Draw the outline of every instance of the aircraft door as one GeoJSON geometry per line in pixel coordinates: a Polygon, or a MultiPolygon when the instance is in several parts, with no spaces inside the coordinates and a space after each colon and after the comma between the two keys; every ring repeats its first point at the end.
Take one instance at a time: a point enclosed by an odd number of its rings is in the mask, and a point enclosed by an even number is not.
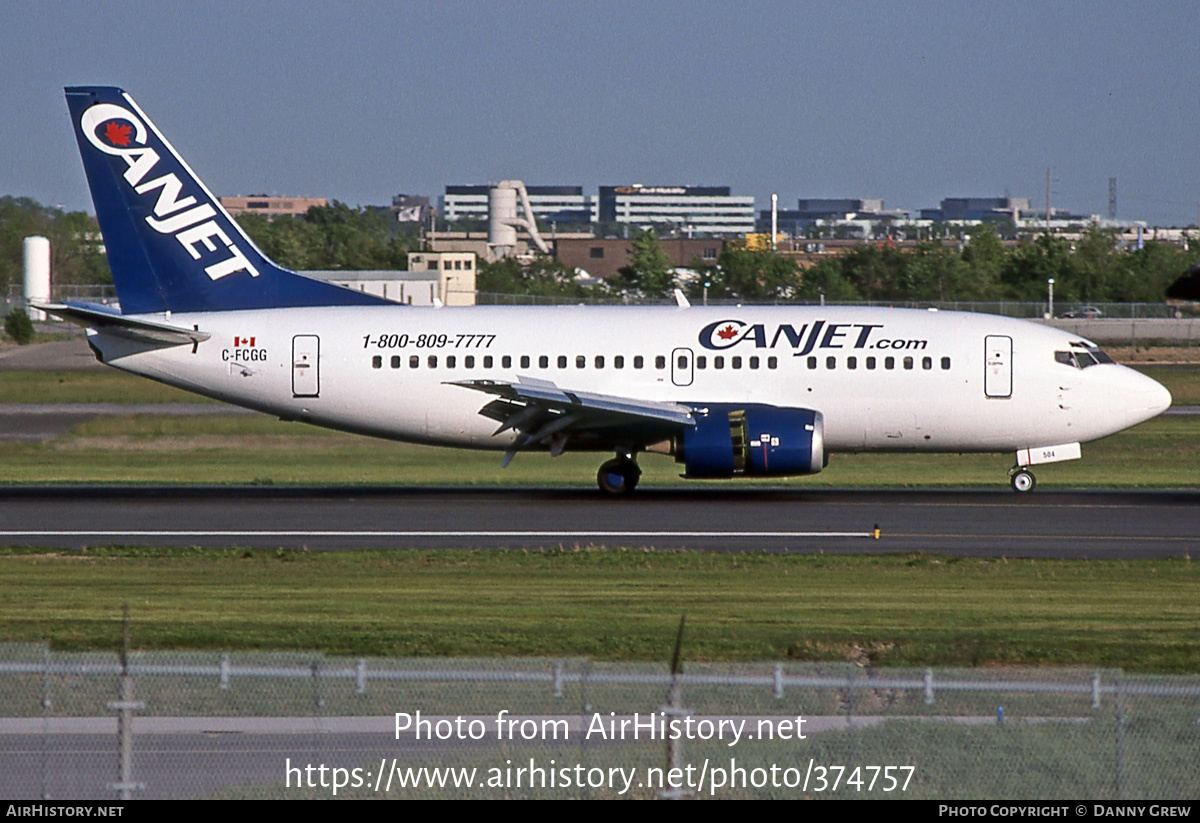
{"type": "Polygon", "coordinates": [[[296,335],[293,339],[293,397],[319,397],[319,337],[315,335],[296,335]]]}
{"type": "Polygon", "coordinates": [[[986,398],[1001,399],[1012,398],[1012,338],[1007,336],[985,336],[985,365],[984,386],[986,398]]]}
{"type": "Polygon", "coordinates": [[[694,358],[691,348],[675,348],[672,353],[672,381],[677,386],[690,386],[693,381],[694,358]]]}

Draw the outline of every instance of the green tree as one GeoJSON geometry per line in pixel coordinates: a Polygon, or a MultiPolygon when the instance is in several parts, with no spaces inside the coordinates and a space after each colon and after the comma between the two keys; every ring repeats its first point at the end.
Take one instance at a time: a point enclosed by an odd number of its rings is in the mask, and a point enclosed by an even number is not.
{"type": "Polygon", "coordinates": [[[509,258],[491,263],[479,263],[476,280],[477,290],[482,293],[517,294],[550,297],[587,299],[600,296],[598,288],[584,285],[576,281],[575,272],[556,259],[536,256],[528,265],[522,265],[516,260],[509,258]]]}
{"type": "Polygon", "coordinates": [[[674,271],[670,260],[654,232],[651,230],[642,231],[635,237],[629,256],[629,264],[619,269],[619,280],[617,285],[624,290],[635,292],[646,297],[662,297],[669,296],[675,287],[674,271]]]}
{"type": "Polygon", "coordinates": [[[1046,299],[1048,279],[1055,279],[1056,299],[1067,301],[1079,299],[1070,281],[1070,252],[1067,242],[1061,238],[1043,234],[1034,240],[1022,242],[1005,260],[1000,272],[1000,284],[1003,296],[1010,299],[1039,302],[1046,299]]]}
{"type": "Polygon", "coordinates": [[[991,224],[983,224],[973,231],[962,253],[962,259],[967,268],[966,278],[961,290],[957,292],[954,299],[993,299],[1000,296],[1000,276],[1009,253],[991,224]]]}
{"type": "Polygon", "coordinates": [[[24,308],[15,307],[10,310],[5,319],[5,333],[20,345],[25,345],[32,341],[34,331],[31,319],[24,308]]]}
{"type": "Polygon", "coordinates": [[[99,228],[94,218],[83,212],[65,212],[59,209],[44,206],[29,198],[0,196],[0,285],[19,283],[23,275],[23,246],[25,238],[31,236],[45,236],[51,243],[51,271],[55,284],[106,284],[112,282],[106,256],[102,253],[99,228]]]}
{"type": "Polygon", "coordinates": [[[716,267],[700,268],[701,276],[691,283],[688,290],[693,296],[702,294],[705,281],[710,284],[708,292],[710,298],[736,299],[750,301],[794,299],[799,294],[801,281],[796,260],[769,250],[756,251],[732,244],[726,246],[719,255],[716,267]]]}

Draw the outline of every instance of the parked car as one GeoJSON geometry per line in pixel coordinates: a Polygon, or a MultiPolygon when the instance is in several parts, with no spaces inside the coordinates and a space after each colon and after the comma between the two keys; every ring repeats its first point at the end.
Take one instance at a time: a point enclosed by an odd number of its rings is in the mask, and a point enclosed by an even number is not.
{"type": "Polygon", "coordinates": [[[1103,311],[1094,306],[1081,306],[1065,312],[1060,315],[1061,318],[1068,319],[1094,319],[1103,317],[1103,311]]]}

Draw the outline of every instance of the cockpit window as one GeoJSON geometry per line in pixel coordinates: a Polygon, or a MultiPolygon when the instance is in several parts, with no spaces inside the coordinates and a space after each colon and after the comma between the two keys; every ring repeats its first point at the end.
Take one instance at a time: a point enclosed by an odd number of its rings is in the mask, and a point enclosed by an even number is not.
{"type": "Polygon", "coordinates": [[[1111,358],[1099,348],[1094,346],[1086,346],[1078,343],[1079,348],[1068,351],[1055,351],[1055,358],[1056,362],[1082,370],[1095,365],[1114,362],[1111,358]]]}

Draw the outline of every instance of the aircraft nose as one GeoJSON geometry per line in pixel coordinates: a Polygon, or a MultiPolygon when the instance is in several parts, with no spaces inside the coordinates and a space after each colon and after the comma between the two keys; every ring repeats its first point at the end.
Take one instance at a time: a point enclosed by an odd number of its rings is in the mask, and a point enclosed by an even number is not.
{"type": "Polygon", "coordinates": [[[1172,404],[1172,397],[1169,391],[1160,383],[1136,371],[1131,370],[1129,384],[1125,392],[1128,423],[1131,426],[1152,418],[1162,413],[1172,404]]]}

